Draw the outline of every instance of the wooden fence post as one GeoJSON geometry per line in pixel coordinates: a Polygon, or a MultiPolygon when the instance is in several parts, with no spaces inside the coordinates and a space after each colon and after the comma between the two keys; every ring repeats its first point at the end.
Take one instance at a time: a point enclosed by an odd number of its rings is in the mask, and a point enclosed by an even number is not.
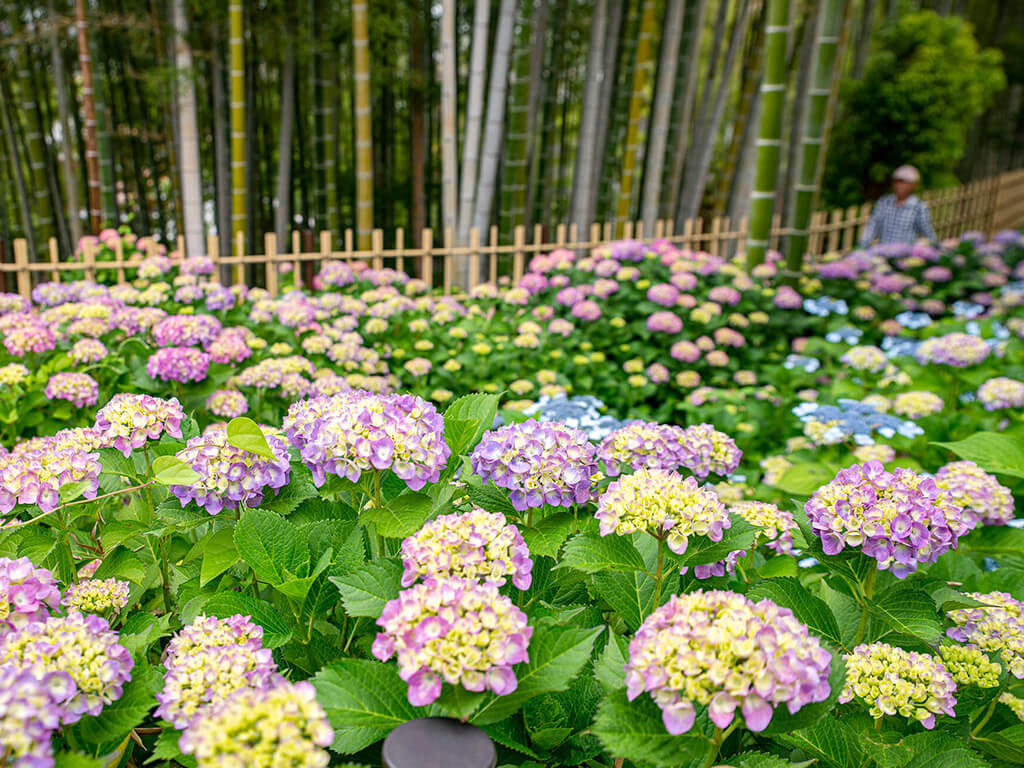
{"type": "Polygon", "coordinates": [[[246,243],[244,231],[239,230],[236,234],[235,241],[235,254],[238,259],[234,271],[234,281],[237,285],[246,283],[245,276],[245,265],[243,261],[245,254],[245,245],[246,243]]]}
{"type": "Polygon", "coordinates": [[[404,272],[404,228],[400,227],[396,228],[395,245],[395,269],[399,272],[404,272]]]}
{"type": "Polygon", "coordinates": [[[522,249],[525,242],[525,227],[522,225],[516,225],[514,232],[514,245],[515,249],[513,253],[513,268],[512,273],[514,285],[518,285],[524,273],[524,254],[522,249]]]}
{"type": "Polygon", "coordinates": [[[267,290],[272,298],[276,298],[279,292],[278,281],[279,275],[278,270],[279,266],[278,262],[277,251],[276,234],[272,232],[267,232],[264,237],[264,248],[266,259],[266,284],[267,290]]]}
{"type": "MultiPolygon", "coordinates": [[[[59,263],[58,243],[55,237],[50,237],[48,243],[49,258],[51,265],[55,265],[59,263]]],[[[59,270],[55,266],[51,273],[51,280],[58,283],[61,279],[59,270]]]]}
{"type": "Polygon", "coordinates": [[[433,258],[432,254],[433,242],[433,232],[431,228],[424,228],[421,233],[421,248],[423,252],[421,259],[421,278],[426,282],[428,289],[433,288],[433,258]]]}
{"type": "Polygon", "coordinates": [[[21,296],[27,299],[31,299],[31,278],[28,267],[28,252],[27,241],[22,238],[14,239],[14,260],[18,268],[17,273],[17,280],[18,291],[21,296]]]}
{"type": "Polygon", "coordinates": [[[222,280],[221,271],[221,267],[219,249],[220,237],[211,235],[207,237],[207,248],[208,256],[213,263],[213,271],[211,275],[211,280],[218,283],[222,280]]]}
{"type": "Polygon", "coordinates": [[[95,281],[96,274],[95,269],[95,247],[92,243],[87,241],[83,250],[83,263],[86,280],[95,281]]]}
{"type": "Polygon", "coordinates": [[[302,276],[302,261],[297,257],[302,254],[300,232],[293,230],[291,234],[291,238],[292,252],[294,257],[293,268],[293,283],[295,288],[301,290],[304,282],[302,276]]]}

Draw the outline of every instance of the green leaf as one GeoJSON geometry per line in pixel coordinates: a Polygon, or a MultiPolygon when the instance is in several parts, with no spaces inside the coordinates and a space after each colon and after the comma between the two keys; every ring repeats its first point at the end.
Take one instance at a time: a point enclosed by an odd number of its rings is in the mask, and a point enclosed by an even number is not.
{"type": "Polygon", "coordinates": [[[256,422],[246,417],[237,417],[230,421],[227,428],[227,437],[229,444],[242,450],[273,460],[275,457],[262,430],[256,422]]]}
{"type": "Polygon", "coordinates": [[[732,526],[723,532],[723,538],[717,543],[704,536],[690,536],[686,551],[679,556],[666,548],[665,554],[668,559],[679,566],[689,566],[709,564],[725,559],[733,550],[749,550],[752,546],[759,529],[737,515],[732,517],[732,526]]]}
{"type": "Polygon", "coordinates": [[[207,537],[204,542],[204,549],[200,575],[200,586],[204,586],[240,560],[234,541],[234,531],[229,528],[225,528],[207,537]]]}
{"type": "Polygon", "coordinates": [[[187,464],[175,456],[159,456],[151,463],[156,483],[167,486],[174,485],[191,485],[202,479],[200,475],[187,464]]]}
{"type": "Polygon", "coordinates": [[[763,752],[747,751],[728,759],[730,763],[734,763],[740,768],[808,768],[815,764],[816,760],[809,760],[798,763],[794,763],[779,756],[763,752]]]}
{"type": "Polygon", "coordinates": [[[988,472],[1024,478],[1024,448],[1019,440],[1004,434],[989,432],[979,432],[961,441],[951,442],[934,442],[930,444],[948,449],[962,459],[973,461],[988,472]]]}
{"type": "Polygon", "coordinates": [[[125,457],[122,452],[116,449],[107,447],[104,447],[99,449],[101,468],[101,473],[111,475],[133,478],[138,476],[134,463],[130,457],[125,457]]]}
{"type": "Polygon", "coordinates": [[[384,508],[373,508],[366,510],[359,515],[359,522],[364,525],[371,524],[375,525],[378,534],[387,538],[403,538],[417,532],[422,526],[431,512],[432,504],[430,497],[422,493],[409,492],[397,497],[386,504],[384,508]]]}
{"type": "Polygon", "coordinates": [[[610,693],[625,686],[625,666],[628,659],[628,649],[629,641],[621,635],[610,633],[607,644],[594,663],[594,676],[606,693],[610,693]]]}
{"type": "MultiPolygon", "coordinates": [[[[631,629],[636,630],[654,608],[654,599],[655,581],[650,577],[642,572],[624,573],[605,572],[592,575],[591,580],[594,594],[609,605],[626,623],[631,629]]],[[[678,574],[673,573],[667,578],[663,587],[663,595],[671,594],[675,589],[668,579],[675,579],[678,585],[678,574]]]]}
{"type": "Polygon", "coordinates": [[[235,614],[248,615],[254,623],[259,624],[264,630],[263,647],[273,649],[282,646],[291,639],[292,631],[282,618],[283,614],[267,602],[241,593],[223,592],[213,595],[202,603],[201,609],[204,613],[221,618],[227,618],[235,614]]]}
{"type": "Polygon", "coordinates": [[[418,713],[407,701],[407,685],[399,678],[396,666],[375,661],[355,659],[344,659],[335,662],[321,670],[312,680],[319,702],[323,707],[335,732],[334,750],[343,754],[353,754],[382,739],[394,728],[417,717],[418,713]]]}
{"type": "Polygon", "coordinates": [[[190,755],[182,755],[178,744],[182,733],[167,725],[161,732],[155,744],[151,755],[146,764],[164,761],[191,767],[196,765],[195,759],[190,755]]]}
{"type": "Polygon", "coordinates": [[[302,476],[293,473],[289,483],[277,491],[276,495],[271,495],[269,492],[265,493],[264,500],[259,504],[261,509],[269,510],[285,516],[290,514],[302,503],[318,495],[318,491],[311,481],[302,476]]]}
{"type": "Polygon", "coordinates": [[[347,614],[353,617],[379,617],[387,602],[397,597],[400,590],[403,568],[396,558],[377,560],[343,576],[331,577],[330,581],[337,587],[347,614]]]}
{"type": "Polygon", "coordinates": [[[916,637],[928,644],[934,645],[942,635],[942,625],[933,600],[928,593],[909,585],[897,585],[868,604],[870,613],[890,629],[873,639],[880,639],[891,632],[916,637]]]}
{"type": "Polygon", "coordinates": [[[146,578],[147,568],[137,554],[122,546],[118,546],[108,552],[92,577],[98,579],[116,578],[129,581],[136,584],[142,585],[146,578]]]}
{"type": "Polygon", "coordinates": [[[766,597],[779,605],[791,609],[798,620],[807,625],[811,633],[825,639],[830,643],[838,647],[843,646],[840,628],[832,611],[824,601],[812,595],[796,578],[785,577],[762,580],[754,584],[746,595],[749,599],[756,601],[766,597]]]}
{"type": "Polygon", "coordinates": [[[475,393],[460,397],[449,404],[444,413],[445,431],[446,442],[451,450],[453,459],[472,450],[484,434],[493,426],[501,395],[493,394],[475,393]]]}
{"type": "Polygon", "coordinates": [[[528,745],[529,739],[522,724],[518,718],[510,718],[505,720],[485,726],[481,728],[495,743],[535,759],[540,760],[544,758],[528,745]]]}
{"type": "Polygon", "coordinates": [[[809,496],[821,486],[831,481],[835,474],[830,468],[824,465],[815,463],[797,464],[789,467],[775,484],[775,487],[785,493],[796,496],[809,496]]]}
{"type": "Polygon", "coordinates": [[[57,751],[54,756],[55,760],[54,764],[55,768],[107,768],[107,760],[103,758],[88,756],[79,752],[57,751]]]}
{"type": "Polygon", "coordinates": [[[997,758],[1016,765],[1024,765],[1024,724],[1018,724],[1002,730],[988,733],[984,733],[973,739],[971,743],[979,749],[997,758]]]}
{"type": "Polygon", "coordinates": [[[512,505],[507,491],[491,484],[481,486],[467,485],[465,489],[473,505],[492,513],[501,513],[511,520],[518,519],[521,515],[512,505]]]}
{"type": "Polygon", "coordinates": [[[560,562],[555,566],[555,570],[568,567],[590,574],[609,571],[631,572],[644,570],[643,559],[629,537],[613,534],[603,537],[593,533],[585,533],[574,536],[567,542],[560,562]]]}
{"type": "Polygon", "coordinates": [[[247,562],[259,578],[271,584],[278,585],[296,576],[303,577],[308,574],[310,555],[309,547],[304,537],[300,536],[296,527],[278,514],[262,509],[250,509],[245,511],[235,529],[234,542],[240,557],[247,562]]]}
{"type": "Polygon", "coordinates": [[[848,768],[861,765],[862,757],[854,735],[841,721],[833,718],[825,718],[813,726],[790,732],[776,734],[775,739],[791,747],[801,749],[810,756],[836,768],[848,768]]]}
{"type": "Polygon", "coordinates": [[[460,685],[453,685],[447,684],[443,686],[442,692],[436,703],[440,706],[447,716],[459,720],[466,721],[479,706],[486,696],[485,692],[472,692],[468,691],[460,685]]]}
{"type": "Polygon", "coordinates": [[[519,684],[514,692],[500,697],[491,694],[472,719],[473,724],[483,725],[499,721],[515,712],[524,703],[533,697],[545,693],[565,690],[589,659],[593,644],[603,627],[589,629],[561,626],[553,627],[541,626],[535,628],[529,647],[530,662],[514,669],[519,684]]]}
{"type": "Polygon", "coordinates": [[[165,614],[159,617],[147,612],[139,611],[131,613],[127,616],[119,632],[118,642],[130,652],[133,656],[142,657],[148,649],[160,639],[171,634],[170,627],[172,614],[165,614]]]}
{"type": "Polygon", "coordinates": [[[544,556],[556,558],[563,543],[573,529],[576,522],[572,515],[565,513],[560,513],[540,519],[532,526],[518,525],[521,534],[532,556],[544,556]]]}
{"type": "Polygon", "coordinates": [[[661,711],[650,697],[645,694],[631,702],[627,700],[625,690],[610,693],[600,704],[592,730],[613,757],[624,758],[632,762],[652,763],[662,768],[671,768],[675,766],[687,766],[705,756],[710,746],[710,740],[696,726],[686,734],[675,736],[667,731],[661,715],[661,711]]]}
{"type": "Polygon", "coordinates": [[[101,753],[113,751],[135,727],[141,724],[145,717],[156,705],[155,693],[162,687],[162,676],[152,667],[145,663],[137,664],[132,671],[132,678],[124,687],[122,696],[104,707],[99,716],[86,716],[73,726],[74,744],[102,746],[101,753]]]}
{"type": "Polygon", "coordinates": [[[90,486],[90,483],[86,481],[76,481],[63,484],[58,490],[59,500],[61,504],[66,504],[80,498],[90,486]]]}

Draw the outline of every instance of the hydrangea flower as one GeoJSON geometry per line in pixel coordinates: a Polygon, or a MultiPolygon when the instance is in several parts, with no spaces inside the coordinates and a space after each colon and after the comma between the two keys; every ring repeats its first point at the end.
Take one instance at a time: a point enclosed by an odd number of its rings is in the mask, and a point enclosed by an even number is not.
{"type": "Polygon", "coordinates": [[[944,406],[944,400],[938,395],[928,391],[912,391],[898,394],[893,398],[893,410],[898,415],[913,419],[924,417],[941,412],[944,406]]]}
{"type": "Polygon", "coordinates": [[[8,387],[12,387],[24,381],[28,377],[30,373],[27,367],[18,363],[13,363],[0,367],[0,385],[8,387]]]}
{"type": "Polygon", "coordinates": [[[703,479],[710,473],[721,475],[728,475],[734,472],[740,463],[742,453],[733,439],[724,433],[717,430],[710,424],[703,423],[686,427],[682,432],[681,438],[683,455],[682,465],[699,478],[703,479]]]}
{"type": "Polygon", "coordinates": [[[35,567],[28,557],[13,559],[0,556],[0,635],[9,630],[21,628],[31,622],[45,620],[49,615],[49,611],[57,609],[60,604],[60,592],[55,578],[49,570],[35,567]]]}
{"type": "Polygon", "coordinates": [[[681,427],[650,422],[633,422],[623,426],[606,437],[598,447],[597,456],[604,464],[608,475],[615,476],[621,474],[623,464],[634,470],[643,468],[673,470],[679,468],[684,463],[683,431],[681,427]]]}
{"type": "Polygon", "coordinates": [[[1003,592],[969,593],[971,597],[984,605],[951,610],[946,614],[957,625],[947,630],[947,636],[959,642],[976,644],[985,653],[998,652],[1009,668],[1010,672],[1019,679],[1024,679],[1024,603],[1003,592]]]}
{"type": "Polygon", "coordinates": [[[413,395],[379,395],[358,389],[336,395],[298,402],[289,408],[283,427],[292,445],[299,449],[303,461],[310,469],[316,486],[324,484],[327,474],[335,474],[357,483],[363,472],[391,470],[413,490],[419,490],[428,482],[437,482],[451,452],[445,441],[443,419],[433,404],[413,395]]]}
{"type": "Polygon", "coordinates": [[[72,372],[62,372],[51,375],[44,390],[45,396],[51,400],[58,399],[67,401],[79,408],[91,407],[97,403],[98,397],[98,383],[89,374],[72,372]]]}
{"type": "Polygon", "coordinates": [[[128,582],[112,578],[100,580],[87,580],[68,586],[61,604],[73,610],[85,613],[101,613],[107,610],[119,611],[126,606],[129,598],[130,587],[128,582]]]}
{"type": "Polygon", "coordinates": [[[63,725],[75,723],[84,715],[97,716],[106,705],[121,698],[124,684],[130,679],[134,662],[129,652],[119,644],[117,634],[111,630],[107,621],[99,616],[72,611],[66,616],[53,616],[41,621],[34,621],[17,630],[0,635],[0,665],[13,664],[29,670],[36,679],[46,683],[54,673],[64,672],[70,677],[76,690],[57,707],[60,720],[63,725]]]}
{"type": "Polygon", "coordinates": [[[33,321],[12,328],[4,335],[4,346],[11,355],[18,357],[23,357],[29,353],[41,353],[53,350],[55,346],[55,337],[50,328],[37,322],[33,321]]]}
{"type": "Polygon", "coordinates": [[[759,466],[763,470],[762,481],[765,485],[772,486],[776,485],[788,469],[794,465],[785,456],[767,456],[759,462],[759,466]]]}
{"type": "Polygon", "coordinates": [[[705,536],[712,541],[721,541],[724,529],[731,527],[731,521],[725,506],[710,488],[700,486],[693,477],[684,478],[675,472],[659,469],[640,469],[632,474],[624,476],[611,484],[599,499],[595,517],[599,520],[601,537],[611,534],[628,535],[638,531],[646,532],[659,539],[665,540],[672,551],[680,555],[686,551],[691,536],[705,536]]]}
{"type": "Polygon", "coordinates": [[[998,687],[1001,671],[1001,666],[991,661],[987,655],[975,646],[945,645],[940,645],[938,650],[943,662],[951,677],[957,685],[972,685],[983,688],[998,687]]]}
{"type": "Polygon", "coordinates": [[[326,768],[331,760],[326,748],[334,741],[334,733],[323,709],[317,701],[315,688],[308,682],[290,683],[282,679],[267,688],[242,688],[221,702],[206,708],[184,732],[179,742],[182,752],[194,756],[199,768],[219,768],[223,766],[246,766],[250,768],[326,768]]]}
{"type": "Polygon", "coordinates": [[[470,457],[473,472],[488,482],[510,490],[510,501],[518,512],[547,504],[568,507],[575,503],[585,503],[590,497],[591,478],[597,470],[596,451],[583,432],[561,424],[526,421],[486,433],[470,457]]]}
{"type": "Polygon", "coordinates": [[[836,444],[850,437],[857,445],[869,445],[874,443],[874,432],[887,439],[899,435],[910,438],[923,434],[925,430],[910,420],[904,420],[892,415],[881,413],[872,405],[840,397],[836,406],[805,401],[792,408],[792,412],[805,424],[804,433],[817,444],[836,444]]]}
{"type": "Polygon", "coordinates": [[[228,442],[227,426],[223,424],[212,424],[200,435],[189,440],[177,456],[201,476],[193,485],[170,485],[169,490],[185,506],[190,500],[205,508],[209,514],[216,515],[223,509],[236,509],[242,504],[248,507],[258,507],[267,489],[277,490],[288,484],[290,473],[290,463],[287,443],[269,428],[260,427],[274,458],[269,459],[234,446],[228,442]]]}
{"type": "Polygon", "coordinates": [[[404,568],[402,587],[408,587],[421,577],[453,577],[480,580],[502,586],[509,577],[518,589],[528,589],[532,581],[531,571],[533,565],[529,551],[518,529],[513,525],[507,523],[504,515],[475,508],[466,513],[443,515],[427,523],[413,536],[406,538],[401,545],[404,568]]]}
{"type": "MultiPolygon", "coordinates": [[[[754,539],[754,547],[762,543],[777,553],[789,555],[794,554],[794,544],[792,531],[798,528],[792,513],[779,509],[776,505],[762,502],[738,500],[729,505],[729,512],[737,514],[759,529],[754,539]]],[[[708,564],[695,565],[692,570],[694,577],[700,580],[734,574],[739,559],[747,555],[746,550],[733,550],[722,560],[708,564]]],[[[681,572],[685,574],[690,571],[688,567],[684,567],[681,572]]],[[[717,489],[721,499],[721,484],[717,489]]]]}
{"type": "Polygon", "coordinates": [[[377,634],[372,650],[374,656],[384,662],[397,653],[400,678],[408,683],[408,700],[414,706],[424,706],[438,699],[444,682],[475,692],[490,690],[499,695],[509,694],[518,687],[513,665],[528,661],[528,645],[533,630],[527,623],[527,617],[509,598],[499,594],[497,586],[464,579],[433,577],[399,593],[398,597],[388,602],[377,622],[383,631],[377,634]]]}
{"type": "Polygon", "coordinates": [[[225,418],[232,419],[244,415],[248,410],[248,400],[244,394],[235,390],[225,390],[221,389],[212,393],[206,400],[206,407],[212,414],[225,418]]]}
{"type": "Polygon", "coordinates": [[[916,360],[923,365],[931,363],[947,365],[957,367],[966,367],[983,362],[990,355],[991,348],[985,341],[977,337],[963,333],[953,333],[927,339],[918,346],[915,353],[916,360]]]}
{"type": "Polygon", "coordinates": [[[167,347],[158,350],[151,355],[147,362],[146,371],[151,378],[166,381],[172,381],[184,383],[192,381],[201,381],[206,378],[210,363],[210,356],[204,352],[191,347],[167,347]]]}
{"type": "Polygon", "coordinates": [[[154,341],[158,347],[181,347],[204,346],[214,341],[221,334],[221,322],[211,315],[172,315],[163,319],[153,326],[150,331],[154,341]]]}
{"type": "Polygon", "coordinates": [[[79,364],[94,363],[101,361],[108,355],[108,351],[103,343],[95,339],[81,339],[74,344],[69,353],[72,360],[79,364]]]}
{"type": "Polygon", "coordinates": [[[906,651],[901,648],[878,642],[869,645],[861,644],[843,658],[846,662],[846,677],[844,687],[838,699],[841,704],[857,698],[868,705],[870,715],[877,719],[887,715],[897,715],[920,722],[927,730],[935,727],[935,715],[944,713],[954,718],[956,684],[939,658],[932,655],[906,651]]]}
{"type": "Polygon", "coordinates": [[[942,554],[955,547],[958,539],[970,529],[962,509],[940,490],[933,479],[903,467],[887,473],[880,461],[870,461],[862,465],[854,465],[839,471],[833,481],[816,490],[804,507],[816,535],[820,536],[825,554],[835,555],[847,547],[857,548],[878,561],[878,568],[890,570],[899,579],[917,570],[919,562],[933,562],[942,554]]]}
{"type": "Polygon", "coordinates": [[[132,451],[143,448],[149,439],[156,440],[163,432],[175,438],[182,438],[180,426],[186,416],[177,398],[163,399],[143,394],[117,393],[97,412],[96,427],[103,432],[105,442],[129,457],[132,451]]]}
{"type": "Polygon", "coordinates": [[[248,687],[257,688],[266,686],[276,677],[277,667],[270,650],[262,648],[263,630],[246,616],[236,615],[223,619],[201,615],[172,638],[164,654],[165,675],[163,691],[156,696],[159,706],[155,715],[169,720],[178,729],[187,726],[204,706],[220,702],[240,688],[248,687]]]}
{"type": "Polygon", "coordinates": [[[631,700],[647,691],[662,711],[663,723],[670,734],[689,732],[696,719],[696,706],[707,707],[710,718],[720,729],[730,726],[739,710],[749,731],[763,731],[772,719],[775,707],[785,704],[791,714],[808,704],[823,701],[828,697],[831,656],[790,611],[766,599],[756,602],[729,591],[698,591],[674,596],[645,620],[629,645],[629,658],[626,668],[627,697],[631,700]]]}
{"type": "Polygon", "coordinates": [[[885,464],[894,460],[896,456],[895,450],[890,446],[882,444],[873,444],[871,445],[861,445],[854,448],[852,452],[855,459],[860,463],[865,463],[872,460],[876,460],[885,464]]]}
{"type": "Polygon", "coordinates": [[[986,410],[990,411],[1014,408],[1024,408],[1024,382],[1007,377],[995,377],[984,382],[978,390],[977,397],[986,410]]]}
{"type": "Polygon", "coordinates": [[[966,514],[976,517],[983,525],[1005,525],[1014,518],[1014,503],[1013,496],[1009,489],[998,482],[995,476],[985,472],[972,461],[956,461],[944,465],[935,476],[936,485],[951,496],[953,503],[963,508],[966,514]]]}
{"type": "MultiPolygon", "coordinates": [[[[537,401],[521,411],[526,415],[532,416],[539,422],[555,422],[584,432],[590,440],[602,440],[622,425],[621,420],[601,412],[605,405],[598,399],[590,395],[577,395],[570,398],[562,393],[554,395],[542,394],[537,401]]],[[[541,378],[538,372],[538,381],[541,378]]]]}
{"type": "Polygon", "coordinates": [[[851,346],[841,358],[841,362],[856,370],[874,372],[878,372],[884,369],[888,362],[886,354],[880,349],[872,345],[851,346]]]}
{"type": "Polygon", "coordinates": [[[60,708],[75,691],[75,684],[67,674],[59,671],[52,672],[38,680],[31,671],[12,664],[0,664],[0,753],[12,768],[52,768],[54,762],[51,737],[60,724],[60,708]]]}
{"type": "Polygon", "coordinates": [[[66,442],[59,435],[49,438],[39,438],[7,455],[0,456],[0,514],[7,514],[18,504],[36,505],[44,512],[51,512],[60,505],[59,491],[62,486],[72,483],[85,483],[82,497],[92,499],[98,493],[100,469],[99,456],[91,445],[86,450],[81,446],[66,442]]]}
{"type": "Polygon", "coordinates": [[[1010,708],[1013,713],[1019,720],[1024,721],[1024,700],[1008,692],[1004,692],[1000,694],[998,701],[1010,708]]]}

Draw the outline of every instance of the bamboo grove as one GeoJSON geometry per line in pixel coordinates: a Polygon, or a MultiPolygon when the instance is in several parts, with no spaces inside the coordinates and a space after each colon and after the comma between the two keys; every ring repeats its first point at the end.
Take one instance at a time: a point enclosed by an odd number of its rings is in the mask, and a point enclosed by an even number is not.
{"type": "MultiPolygon", "coordinates": [[[[183,234],[189,253],[202,252],[206,235],[244,233],[251,244],[267,232],[355,230],[358,247],[368,245],[372,228],[406,227],[415,242],[423,226],[447,229],[464,245],[472,227],[485,234],[492,225],[506,242],[516,226],[671,220],[720,215],[751,218],[750,256],[761,256],[774,214],[791,230],[790,259],[802,256],[810,213],[819,204],[831,133],[843,114],[843,84],[863,74],[877,31],[902,13],[923,8],[974,19],[982,44],[996,44],[1023,14],[1013,0],[461,0],[217,0],[21,0],[5,4],[0,33],[0,255],[15,237],[26,237],[35,255],[55,236],[64,255],[72,253],[81,235],[119,224],[166,240],[183,234]]],[[[1019,87],[977,121],[961,180],[993,171],[978,159],[991,132],[1002,130],[1015,142],[1021,134],[1019,87]]]]}

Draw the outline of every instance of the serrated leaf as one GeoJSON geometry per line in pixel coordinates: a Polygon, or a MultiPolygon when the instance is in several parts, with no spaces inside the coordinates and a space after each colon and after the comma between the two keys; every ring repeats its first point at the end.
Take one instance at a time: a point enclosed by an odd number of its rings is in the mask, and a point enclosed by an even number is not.
{"type": "Polygon", "coordinates": [[[212,596],[203,602],[201,608],[202,612],[220,618],[227,618],[236,614],[251,616],[252,621],[263,627],[263,647],[273,649],[282,646],[291,639],[292,631],[282,618],[283,614],[265,601],[241,593],[223,592],[212,596]]]}
{"type": "MultiPolygon", "coordinates": [[[[615,611],[631,629],[636,630],[654,609],[654,601],[655,581],[650,577],[642,572],[624,573],[605,572],[593,574],[591,578],[595,594],[615,611]]],[[[671,594],[678,585],[678,574],[674,572],[666,577],[663,587],[663,596],[671,594]]]]}
{"type": "Polygon", "coordinates": [[[235,529],[234,540],[239,556],[248,563],[259,578],[273,585],[278,585],[295,577],[305,577],[308,573],[310,554],[309,547],[304,537],[300,536],[295,526],[280,515],[263,509],[250,509],[245,511],[235,529]]]}
{"type": "Polygon", "coordinates": [[[729,763],[734,763],[740,768],[809,768],[817,761],[811,760],[795,763],[775,755],[763,752],[750,751],[744,752],[729,759],[729,763]]]}
{"type": "Polygon", "coordinates": [[[311,681],[317,692],[318,701],[324,709],[335,731],[334,750],[343,754],[353,754],[382,739],[394,728],[417,717],[418,713],[407,701],[407,685],[399,678],[396,666],[375,661],[355,659],[344,659],[333,663],[321,670],[311,681]]]}
{"type": "Polygon", "coordinates": [[[108,752],[116,748],[133,729],[138,726],[156,705],[155,694],[162,686],[162,677],[155,669],[147,664],[143,663],[133,667],[131,680],[124,685],[122,697],[106,705],[98,716],[86,716],[73,726],[74,743],[102,747],[101,752],[108,752]]]}
{"type": "Polygon", "coordinates": [[[572,515],[565,513],[560,513],[540,519],[531,526],[519,525],[519,530],[532,556],[544,556],[556,558],[561,546],[575,526],[575,521],[572,515]]]}
{"type": "Polygon", "coordinates": [[[484,486],[467,485],[465,489],[472,503],[488,512],[504,514],[509,519],[518,519],[521,515],[512,505],[507,492],[492,484],[482,485],[484,486]]]}
{"type": "Polygon", "coordinates": [[[302,476],[293,474],[287,485],[278,490],[276,494],[271,494],[268,490],[264,496],[264,500],[259,504],[260,508],[272,511],[284,516],[290,515],[302,502],[318,496],[318,491],[311,481],[302,476]]]}
{"type": "Polygon", "coordinates": [[[79,752],[57,751],[54,756],[54,768],[107,768],[107,760],[102,758],[89,756],[79,752]]]}
{"type": "Polygon", "coordinates": [[[240,560],[234,541],[234,530],[226,528],[212,534],[205,539],[205,543],[200,574],[200,586],[204,586],[240,560]]]}
{"type": "Polygon", "coordinates": [[[815,490],[831,481],[835,473],[824,465],[813,463],[796,464],[788,468],[775,484],[776,488],[787,494],[798,496],[810,496],[815,490]]]}
{"type": "Polygon", "coordinates": [[[711,741],[696,727],[686,734],[675,736],[667,731],[661,715],[661,711],[649,696],[645,694],[631,702],[627,700],[625,690],[610,693],[600,704],[592,730],[613,757],[624,758],[633,762],[651,763],[662,768],[673,768],[677,766],[687,766],[707,754],[711,741]]]}
{"type": "Polygon", "coordinates": [[[147,567],[135,553],[123,546],[117,546],[106,554],[93,575],[93,579],[100,579],[115,578],[132,582],[136,584],[143,584],[146,577],[147,567]]]}
{"type": "Polygon", "coordinates": [[[496,722],[510,715],[531,698],[544,693],[565,690],[589,658],[593,643],[604,627],[585,629],[573,627],[551,627],[543,626],[535,628],[529,647],[530,659],[527,664],[516,666],[514,670],[518,681],[517,689],[509,694],[499,697],[492,694],[471,719],[474,724],[481,725],[496,722]]]}
{"type": "Polygon", "coordinates": [[[606,536],[590,533],[575,535],[567,542],[561,559],[554,569],[569,567],[590,574],[609,571],[630,572],[645,570],[644,561],[629,537],[613,534],[606,536]]]}
{"type": "Polygon", "coordinates": [[[610,633],[606,646],[600,654],[594,664],[594,676],[606,693],[623,688],[625,684],[625,666],[628,659],[628,639],[619,635],[610,633]]]}
{"type": "Polygon", "coordinates": [[[178,743],[182,733],[168,726],[160,734],[154,746],[153,751],[146,764],[162,761],[172,761],[187,766],[195,766],[197,761],[190,755],[182,755],[178,743]]]}
{"type": "Polygon", "coordinates": [[[245,451],[273,460],[275,457],[262,430],[256,422],[246,417],[238,417],[231,420],[227,427],[227,441],[233,446],[245,451]]]}
{"type": "Polygon", "coordinates": [[[192,485],[203,478],[185,462],[175,456],[167,455],[158,457],[152,461],[152,467],[155,482],[161,485],[192,485]]]}
{"type": "Polygon", "coordinates": [[[791,609],[798,620],[807,625],[811,633],[823,638],[837,647],[843,646],[840,628],[832,611],[824,601],[810,593],[796,578],[784,577],[762,580],[754,584],[746,596],[755,601],[765,597],[779,605],[791,609]]]}
{"type": "Polygon", "coordinates": [[[444,413],[445,431],[446,442],[451,450],[453,459],[472,450],[488,430],[493,426],[500,398],[497,394],[475,393],[460,397],[449,404],[444,413]],[[453,427],[448,427],[451,420],[453,427]]]}
{"type": "Polygon", "coordinates": [[[862,757],[854,735],[841,721],[831,718],[825,718],[813,726],[786,733],[776,734],[775,739],[791,747],[800,749],[809,755],[835,768],[848,768],[861,765],[862,757]]]}
{"type": "Polygon", "coordinates": [[[987,472],[1024,478],[1024,448],[1019,440],[1004,434],[992,432],[979,432],[963,440],[952,442],[934,442],[930,444],[947,449],[962,459],[973,461],[987,472]]]}
{"type": "Polygon", "coordinates": [[[401,588],[402,566],[396,559],[379,559],[343,576],[331,577],[330,581],[337,587],[347,614],[353,617],[379,617],[387,602],[397,597],[401,588]]]}
{"type": "Polygon", "coordinates": [[[159,616],[146,612],[139,611],[132,613],[127,616],[119,632],[118,642],[134,656],[144,656],[146,651],[160,639],[171,634],[170,627],[172,614],[166,614],[159,616]]]}
{"type": "Polygon", "coordinates": [[[90,483],[86,481],[74,481],[61,485],[58,491],[59,503],[66,504],[80,498],[84,493],[90,487],[90,483]]]}
{"type": "Polygon", "coordinates": [[[535,759],[544,760],[543,756],[539,754],[528,745],[529,739],[519,718],[509,718],[480,728],[497,744],[535,759]]]}
{"type": "Polygon", "coordinates": [[[378,534],[387,538],[402,538],[416,533],[422,526],[431,511],[433,501],[426,494],[409,492],[390,501],[382,508],[370,508],[361,513],[358,520],[362,525],[374,524],[378,534]]]}
{"type": "Polygon", "coordinates": [[[926,592],[911,586],[900,585],[889,590],[868,604],[870,613],[889,628],[889,632],[883,632],[874,639],[878,639],[891,632],[916,637],[928,644],[936,644],[942,635],[942,625],[933,600],[926,592]]]}
{"type": "Polygon", "coordinates": [[[137,472],[133,460],[129,457],[125,457],[122,452],[116,449],[108,447],[104,447],[99,449],[101,469],[102,474],[112,475],[133,478],[137,478],[137,472]]]}
{"type": "Polygon", "coordinates": [[[710,564],[725,559],[731,552],[739,550],[749,550],[752,546],[759,529],[737,515],[732,517],[732,526],[724,531],[722,539],[716,542],[704,536],[690,536],[686,551],[681,554],[676,554],[665,548],[666,559],[680,567],[710,564]]]}

